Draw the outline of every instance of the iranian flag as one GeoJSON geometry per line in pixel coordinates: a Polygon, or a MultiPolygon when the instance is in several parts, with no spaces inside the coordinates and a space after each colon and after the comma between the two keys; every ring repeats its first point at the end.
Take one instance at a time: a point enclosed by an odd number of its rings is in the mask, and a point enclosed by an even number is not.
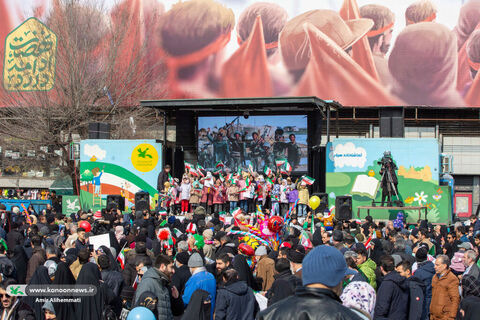
{"type": "Polygon", "coordinates": [[[293,169],[291,165],[290,165],[288,161],[286,162],[285,163],[285,169],[288,173],[289,174],[291,173],[293,169]]]}
{"type": "Polygon", "coordinates": [[[122,249],[118,255],[117,258],[117,260],[120,264],[122,270],[124,269],[125,265],[125,254],[124,250],[125,250],[123,247],[122,249]]]}
{"type": "Polygon", "coordinates": [[[171,176],[169,172],[168,176],[168,180],[171,185],[175,184],[174,183],[174,180],[172,176],[171,176]]]}
{"type": "Polygon", "coordinates": [[[222,172],[222,168],[220,167],[221,168],[217,168],[213,171],[214,175],[215,173],[216,175],[221,173],[222,172]]]}
{"type": "Polygon", "coordinates": [[[192,176],[197,177],[199,177],[199,174],[197,170],[193,168],[189,170],[189,172],[192,176]]]}
{"type": "Polygon", "coordinates": [[[265,175],[268,176],[272,175],[273,172],[272,171],[268,166],[265,166],[264,171],[265,175]]]}
{"type": "Polygon", "coordinates": [[[245,180],[245,184],[247,188],[250,186],[251,182],[248,176],[245,180]]]}
{"type": "Polygon", "coordinates": [[[250,164],[249,163],[248,168],[249,173],[253,175],[254,172],[252,164],[250,164]]]}
{"type": "Polygon", "coordinates": [[[132,285],[133,289],[136,290],[138,286],[139,280],[139,276],[138,273],[135,279],[133,284],[132,285]]]}
{"type": "Polygon", "coordinates": [[[190,223],[187,225],[186,232],[187,233],[195,234],[197,231],[197,227],[195,223],[190,223]]]}
{"type": "Polygon", "coordinates": [[[273,187],[274,184],[273,181],[269,178],[267,176],[266,181],[267,185],[271,187],[273,187]]]}
{"type": "Polygon", "coordinates": [[[302,246],[306,248],[307,249],[309,249],[313,247],[312,243],[308,236],[307,232],[305,230],[301,230],[300,241],[302,246]]]}
{"type": "Polygon", "coordinates": [[[239,214],[241,213],[241,208],[239,208],[237,207],[236,209],[231,212],[232,216],[234,216],[234,217],[239,214]]]}
{"type": "Polygon", "coordinates": [[[194,164],[193,166],[192,164],[185,161],[184,164],[186,170],[191,171],[192,171],[192,168],[194,168],[194,164]]]}
{"type": "Polygon", "coordinates": [[[199,175],[203,177],[205,177],[205,170],[201,165],[197,164],[196,168],[199,175]]]}
{"type": "Polygon", "coordinates": [[[159,214],[162,216],[166,216],[167,214],[167,212],[165,208],[161,208],[159,211],[159,214]]]}
{"type": "Polygon", "coordinates": [[[215,166],[218,170],[218,168],[223,168],[224,166],[224,165],[222,161],[218,161],[215,166]]]}
{"type": "Polygon", "coordinates": [[[315,181],[315,179],[308,176],[303,176],[301,181],[306,183],[308,185],[313,185],[313,184],[315,181]]]}
{"type": "Polygon", "coordinates": [[[174,228],[173,233],[174,231],[175,235],[177,238],[181,236],[182,235],[184,234],[179,230],[180,229],[174,228]]]}
{"type": "Polygon", "coordinates": [[[285,164],[288,161],[284,158],[282,159],[276,159],[275,162],[277,167],[279,167],[285,164]]]}
{"type": "Polygon", "coordinates": [[[219,180],[220,179],[222,183],[226,180],[225,179],[221,173],[219,176],[219,180]]]}

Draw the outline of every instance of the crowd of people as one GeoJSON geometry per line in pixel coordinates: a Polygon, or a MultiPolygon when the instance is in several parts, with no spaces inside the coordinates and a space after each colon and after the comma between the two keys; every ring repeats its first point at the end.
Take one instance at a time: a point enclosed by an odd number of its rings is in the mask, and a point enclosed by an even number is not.
{"type": "MultiPolygon", "coordinates": [[[[305,216],[294,204],[279,211],[274,209],[272,194],[267,193],[272,208],[257,194],[253,206],[242,204],[238,198],[229,198],[230,213],[221,205],[206,201],[180,204],[182,214],[168,213],[162,203],[156,210],[133,210],[125,212],[115,209],[92,212],[81,211],[67,216],[51,207],[41,212],[6,211],[0,204],[0,273],[1,319],[279,319],[477,319],[480,305],[480,220],[475,216],[451,225],[433,225],[424,219],[410,226],[401,211],[394,221],[373,221],[369,215],[363,220],[342,221],[326,220],[323,214],[310,209],[306,195],[305,216]],[[94,296],[80,296],[62,301],[46,297],[16,296],[6,289],[12,284],[49,285],[93,285],[98,288],[94,296]],[[109,239],[104,245],[93,247],[89,238],[107,233],[109,239]],[[262,222],[271,231],[269,237],[261,238],[262,222]]],[[[255,174],[250,185],[255,189],[262,185],[262,180],[255,174]]],[[[247,179],[238,173],[229,188],[247,179]]],[[[185,174],[183,183],[178,186],[181,194],[190,177],[185,174]]],[[[167,168],[159,176],[170,176],[167,168]]]]}

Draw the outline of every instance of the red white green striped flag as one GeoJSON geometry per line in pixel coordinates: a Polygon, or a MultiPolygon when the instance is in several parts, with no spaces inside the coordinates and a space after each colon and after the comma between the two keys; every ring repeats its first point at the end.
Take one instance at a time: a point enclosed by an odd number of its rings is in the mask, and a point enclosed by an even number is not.
{"type": "Polygon", "coordinates": [[[293,169],[291,165],[290,165],[288,161],[285,163],[285,167],[286,171],[290,174],[291,173],[293,169]]]}
{"type": "Polygon", "coordinates": [[[236,209],[231,212],[232,216],[234,216],[234,217],[240,213],[241,213],[241,208],[239,208],[237,207],[236,209]]]}
{"type": "Polygon", "coordinates": [[[197,170],[193,168],[189,170],[189,172],[192,176],[197,177],[199,177],[199,174],[197,170]]]}
{"type": "Polygon", "coordinates": [[[253,175],[254,172],[252,164],[250,164],[249,163],[248,168],[249,173],[253,175]]]}
{"type": "Polygon", "coordinates": [[[224,166],[223,162],[222,161],[218,161],[215,166],[217,168],[223,168],[224,166]]]}
{"type": "Polygon", "coordinates": [[[197,164],[196,169],[199,175],[203,177],[205,177],[205,170],[201,165],[197,164]]]}
{"type": "Polygon", "coordinates": [[[251,183],[250,179],[249,178],[248,176],[245,180],[245,183],[246,187],[249,187],[251,183]]]}
{"type": "Polygon", "coordinates": [[[184,165],[186,170],[191,171],[192,169],[193,167],[194,169],[194,165],[185,161],[184,160],[184,165]]]}
{"type": "Polygon", "coordinates": [[[222,172],[222,168],[221,167],[217,167],[213,172],[215,174],[220,174],[222,172]]]}
{"type": "MultiPolygon", "coordinates": [[[[162,208],[159,210],[159,214],[162,216],[166,216],[167,214],[167,213],[166,209],[162,208]]],[[[165,219],[164,221],[166,221],[165,219]]]]}
{"type": "Polygon", "coordinates": [[[308,176],[303,176],[301,181],[306,183],[308,185],[313,185],[313,184],[315,181],[315,179],[308,176]]]}
{"type": "Polygon", "coordinates": [[[118,255],[117,257],[117,261],[119,262],[122,269],[123,270],[125,266],[125,254],[124,250],[125,250],[123,247],[122,249],[118,255]]]}
{"type": "Polygon", "coordinates": [[[272,180],[271,179],[267,177],[266,180],[267,185],[273,187],[274,184],[272,180]]]}
{"type": "Polygon", "coordinates": [[[264,171],[265,175],[268,176],[272,175],[273,173],[271,169],[267,166],[265,166],[264,171]]]}
{"type": "Polygon", "coordinates": [[[175,184],[174,183],[174,180],[172,176],[171,176],[169,172],[168,176],[168,180],[171,185],[175,184]]]}
{"type": "Polygon", "coordinates": [[[221,173],[219,176],[219,180],[220,179],[222,183],[226,180],[225,179],[221,173]]]}
{"type": "Polygon", "coordinates": [[[279,167],[283,165],[287,162],[287,159],[283,158],[281,159],[276,159],[275,162],[277,167],[279,167]]]}

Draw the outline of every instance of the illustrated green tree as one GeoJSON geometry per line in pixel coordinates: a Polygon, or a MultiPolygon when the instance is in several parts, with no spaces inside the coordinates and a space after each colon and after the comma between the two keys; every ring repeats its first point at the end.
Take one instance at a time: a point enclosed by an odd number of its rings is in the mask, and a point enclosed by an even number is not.
{"type": "Polygon", "coordinates": [[[94,178],[93,174],[90,170],[86,169],[80,176],[80,181],[82,182],[86,182],[87,184],[87,190],[89,190],[90,184],[93,178],[94,178]]]}

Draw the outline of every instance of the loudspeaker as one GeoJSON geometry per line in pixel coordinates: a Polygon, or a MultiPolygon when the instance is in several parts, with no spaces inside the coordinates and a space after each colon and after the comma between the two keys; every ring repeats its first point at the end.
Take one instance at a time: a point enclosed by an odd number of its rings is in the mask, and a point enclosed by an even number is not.
{"type": "Polygon", "coordinates": [[[150,209],[150,196],[148,192],[142,191],[140,191],[135,194],[135,210],[137,211],[141,211],[150,209]]]}
{"type": "Polygon", "coordinates": [[[119,195],[108,195],[107,198],[107,203],[106,207],[107,211],[110,211],[112,209],[116,210],[118,209],[122,211],[126,210],[125,209],[125,198],[119,195]]]}
{"type": "Polygon", "coordinates": [[[350,196],[337,196],[335,202],[335,218],[338,220],[351,220],[352,218],[352,197],[350,196]]]}
{"type": "Polygon", "coordinates": [[[89,139],[110,139],[110,124],[108,123],[94,122],[90,123],[89,124],[89,139]]]}
{"type": "Polygon", "coordinates": [[[329,206],[328,194],[326,193],[313,193],[312,196],[318,196],[320,199],[320,203],[319,207],[315,210],[315,213],[322,213],[322,215],[329,206]]]}
{"type": "Polygon", "coordinates": [[[176,147],[183,147],[189,150],[191,147],[195,147],[196,139],[196,126],[194,112],[192,111],[183,111],[179,112],[176,112],[176,147]]]}

